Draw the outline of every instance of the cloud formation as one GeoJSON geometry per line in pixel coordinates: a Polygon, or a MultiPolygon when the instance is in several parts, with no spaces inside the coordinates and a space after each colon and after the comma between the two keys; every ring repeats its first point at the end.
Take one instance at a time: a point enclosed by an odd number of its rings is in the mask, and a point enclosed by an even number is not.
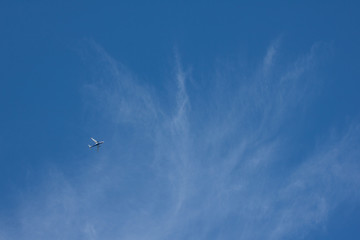
{"type": "MultiPolygon", "coordinates": [[[[306,94],[312,85],[311,76],[316,59],[316,48],[284,67],[278,67],[274,61],[279,49],[277,41],[268,50],[257,69],[244,79],[221,71],[208,81],[209,87],[189,93],[187,84],[188,74],[183,68],[180,59],[176,57],[174,81],[178,90],[173,95],[175,99],[174,108],[169,111],[162,109],[159,102],[167,99],[157,99],[156,91],[144,85],[100,47],[96,46],[100,72],[96,81],[85,86],[85,92],[91,97],[96,97],[96,112],[110,129],[107,137],[114,142],[99,160],[96,156],[81,170],[76,178],[69,178],[57,170],[51,172],[37,195],[27,196],[19,207],[18,232],[4,231],[7,235],[21,239],[275,239],[296,239],[305,236],[310,230],[325,224],[331,212],[340,204],[359,198],[359,149],[359,127],[355,124],[343,133],[332,136],[298,157],[296,150],[296,139],[291,122],[303,116],[311,98],[306,94]],[[118,136],[130,128],[133,132],[125,136],[118,136]],[[119,147],[126,145],[126,149],[119,147]]],[[[311,139],[317,136],[304,136],[311,139]]]]}

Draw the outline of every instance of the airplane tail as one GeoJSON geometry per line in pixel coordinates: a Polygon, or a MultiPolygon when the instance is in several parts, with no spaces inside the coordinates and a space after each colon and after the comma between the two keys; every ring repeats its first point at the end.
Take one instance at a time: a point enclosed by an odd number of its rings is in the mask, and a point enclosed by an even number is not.
{"type": "Polygon", "coordinates": [[[89,148],[92,148],[92,146],[88,145],[89,148]]]}

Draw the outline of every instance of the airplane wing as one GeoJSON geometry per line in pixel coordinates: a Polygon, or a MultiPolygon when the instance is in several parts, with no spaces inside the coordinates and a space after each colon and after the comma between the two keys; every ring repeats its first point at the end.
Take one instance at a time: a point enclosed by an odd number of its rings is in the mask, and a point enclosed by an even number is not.
{"type": "Polygon", "coordinates": [[[97,142],[94,138],[91,138],[96,144],[97,142]]]}

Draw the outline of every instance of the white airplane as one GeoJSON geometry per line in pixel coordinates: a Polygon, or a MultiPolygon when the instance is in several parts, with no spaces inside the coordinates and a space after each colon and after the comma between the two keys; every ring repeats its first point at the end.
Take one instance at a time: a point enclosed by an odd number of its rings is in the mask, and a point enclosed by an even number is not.
{"type": "Polygon", "coordinates": [[[88,145],[90,149],[91,148],[96,146],[97,148],[97,152],[99,149],[100,145],[104,143],[104,141],[98,141],[93,138],[91,138],[95,143],[95,144],[91,146],[92,145],[88,145]]]}

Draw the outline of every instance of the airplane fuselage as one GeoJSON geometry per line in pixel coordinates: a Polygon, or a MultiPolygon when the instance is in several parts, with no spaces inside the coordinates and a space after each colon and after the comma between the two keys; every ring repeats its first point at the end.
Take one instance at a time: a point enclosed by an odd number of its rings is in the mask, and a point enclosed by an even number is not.
{"type": "Polygon", "coordinates": [[[99,146],[104,143],[104,141],[100,141],[102,142],[99,142],[91,146],[92,147],[99,146]]]}

